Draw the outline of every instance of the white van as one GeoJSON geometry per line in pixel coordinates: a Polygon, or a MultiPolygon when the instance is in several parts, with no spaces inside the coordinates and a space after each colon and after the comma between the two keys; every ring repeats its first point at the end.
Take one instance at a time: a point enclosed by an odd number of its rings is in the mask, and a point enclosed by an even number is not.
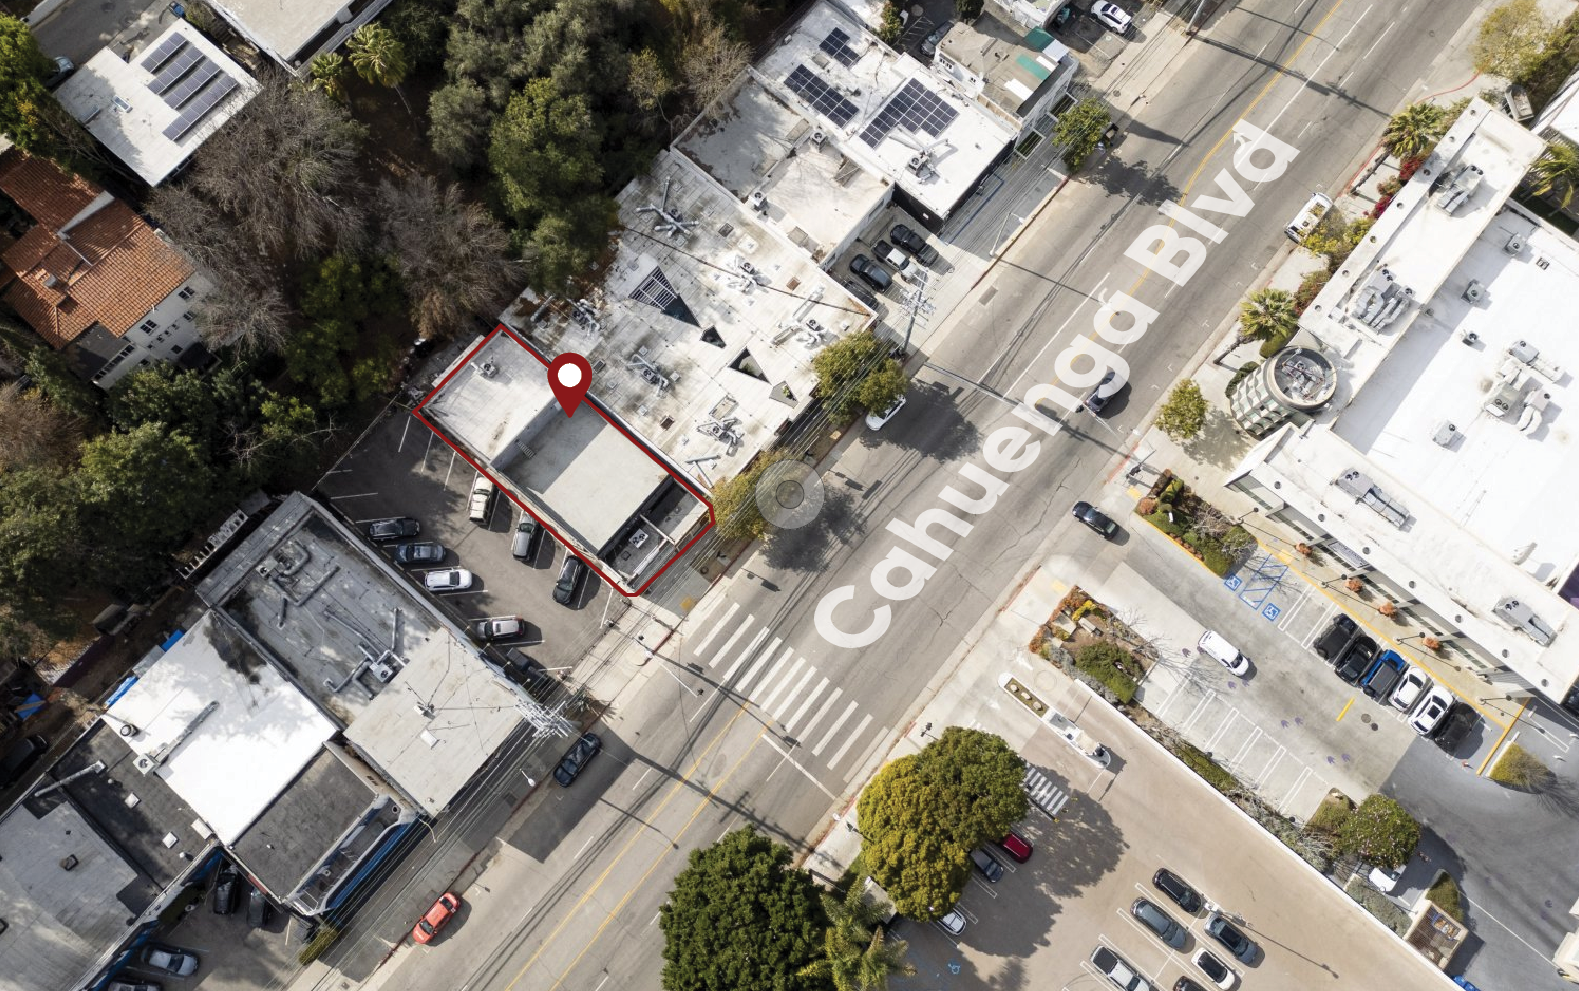
{"type": "Polygon", "coordinates": [[[1201,653],[1222,663],[1235,676],[1244,676],[1249,670],[1249,661],[1240,651],[1215,630],[1206,630],[1198,644],[1201,653]]]}
{"type": "Polygon", "coordinates": [[[1302,243],[1305,238],[1319,223],[1333,205],[1333,201],[1324,194],[1316,193],[1309,199],[1296,217],[1285,229],[1286,236],[1297,243],[1302,243]]]}

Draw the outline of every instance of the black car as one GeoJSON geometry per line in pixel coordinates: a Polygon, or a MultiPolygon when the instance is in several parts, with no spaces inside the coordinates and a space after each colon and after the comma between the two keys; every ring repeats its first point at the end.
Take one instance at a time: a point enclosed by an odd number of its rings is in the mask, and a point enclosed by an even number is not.
{"type": "Polygon", "coordinates": [[[1579,682],[1576,682],[1568,691],[1565,695],[1561,703],[1562,708],[1574,716],[1579,717],[1579,682]]]}
{"type": "Polygon", "coordinates": [[[938,260],[938,251],[927,242],[924,237],[905,225],[900,224],[893,227],[890,233],[893,243],[906,252],[912,255],[921,265],[930,266],[938,260]]]}
{"type": "Polygon", "coordinates": [[[1474,710],[1464,703],[1455,701],[1442,721],[1433,741],[1442,751],[1450,756],[1454,756],[1478,718],[1474,710]]]}
{"type": "Polygon", "coordinates": [[[507,662],[504,668],[505,675],[512,681],[520,685],[534,698],[543,701],[553,696],[559,684],[543,665],[524,654],[519,648],[510,648],[506,653],[507,662]]]}
{"type": "Polygon", "coordinates": [[[273,910],[266,895],[259,889],[252,886],[249,891],[247,910],[247,917],[249,925],[255,928],[260,928],[267,925],[273,910]]]}
{"type": "Polygon", "coordinates": [[[393,555],[397,563],[404,565],[426,565],[442,563],[446,555],[446,550],[442,545],[435,542],[409,542],[397,544],[393,555]]]}
{"type": "Polygon", "coordinates": [[[969,856],[976,869],[991,883],[995,883],[1002,877],[1004,869],[1000,862],[984,849],[980,848],[971,849],[969,856]]]}
{"type": "Polygon", "coordinates": [[[1334,662],[1359,632],[1357,625],[1349,616],[1339,613],[1311,648],[1319,658],[1334,662]]]}
{"type": "Polygon", "coordinates": [[[567,606],[571,605],[576,597],[587,569],[585,564],[573,554],[568,554],[562,566],[552,594],[554,602],[567,606]]]}
{"type": "Polygon", "coordinates": [[[1124,384],[1122,381],[1115,386],[1116,372],[1110,369],[1087,398],[1084,404],[1086,409],[1094,415],[1100,416],[1110,400],[1122,389],[1124,384]]]}
{"type": "Polygon", "coordinates": [[[1235,958],[1246,964],[1253,963],[1256,958],[1258,947],[1239,929],[1230,922],[1221,912],[1213,911],[1208,915],[1205,927],[1206,933],[1215,939],[1232,953],[1235,958]]]}
{"type": "Polygon", "coordinates": [[[1113,520],[1087,502],[1079,501],[1073,506],[1073,516],[1083,524],[1094,531],[1109,539],[1116,533],[1118,526],[1113,520]]]}
{"type": "Polygon", "coordinates": [[[859,254],[850,259],[849,268],[871,287],[880,291],[886,290],[891,285],[892,279],[887,271],[863,254],[859,254]]]}
{"type": "Polygon", "coordinates": [[[232,868],[226,867],[220,872],[212,889],[212,911],[216,914],[226,915],[235,912],[241,887],[241,879],[239,873],[232,868]]]}
{"type": "Polygon", "coordinates": [[[1172,991],[1205,991],[1200,985],[1187,977],[1181,976],[1172,987],[1172,991]]]}
{"type": "Polygon", "coordinates": [[[43,736],[33,735],[16,740],[6,748],[3,758],[0,758],[0,788],[8,787],[22,778],[35,763],[48,751],[49,743],[43,736]]]}
{"type": "Polygon", "coordinates": [[[420,525],[417,520],[409,517],[400,517],[376,521],[369,525],[368,536],[372,541],[381,543],[413,537],[420,533],[420,525]]]}
{"type": "Polygon", "coordinates": [[[562,787],[569,787],[590,761],[601,749],[601,738],[590,731],[583,734],[565,754],[553,773],[554,777],[562,787]]]}
{"type": "Polygon", "coordinates": [[[1371,668],[1376,658],[1377,644],[1369,636],[1360,635],[1350,642],[1336,660],[1334,671],[1340,679],[1351,685],[1357,684],[1371,668]]]}
{"type": "Polygon", "coordinates": [[[1153,885],[1165,894],[1184,911],[1193,915],[1205,904],[1202,895],[1177,875],[1166,869],[1159,869],[1152,878],[1153,885]]]}

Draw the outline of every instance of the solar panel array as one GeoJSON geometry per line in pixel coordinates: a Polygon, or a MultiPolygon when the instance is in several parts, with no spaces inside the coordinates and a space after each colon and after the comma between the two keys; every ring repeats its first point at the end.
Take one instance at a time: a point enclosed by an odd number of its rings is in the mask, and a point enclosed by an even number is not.
{"type": "Polygon", "coordinates": [[[180,110],[206,86],[222,73],[217,63],[205,59],[196,69],[177,85],[164,94],[164,101],[174,109],[180,110]]]}
{"type": "Polygon", "coordinates": [[[819,113],[841,128],[847,125],[857,114],[856,106],[829,86],[826,81],[803,65],[798,65],[785,81],[790,89],[804,99],[819,113]]]}
{"type": "Polygon", "coordinates": [[[921,130],[933,137],[939,136],[957,116],[957,111],[940,97],[912,78],[901,89],[863,131],[860,138],[871,147],[876,148],[897,125],[913,134],[921,130]]]}
{"type": "Polygon", "coordinates": [[[151,51],[141,64],[144,69],[151,73],[156,72],[173,56],[188,45],[188,40],[180,34],[174,34],[167,38],[159,45],[151,51]]]}
{"type": "Polygon", "coordinates": [[[180,117],[165,128],[163,132],[164,136],[173,141],[178,141],[212,111],[217,104],[239,86],[238,81],[227,74],[222,74],[220,80],[207,88],[184,110],[180,117]]]}
{"type": "Polygon", "coordinates": [[[843,29],[835,27],[821,43],[820,49],[846,66],[853,66],[859,59],[859,55],[849,45],[850,38],[843,29]]]}
{"type": "Polygon", "coordinates": [[[169,59],[168,63],[148,84],[151,91],[157,95],[161,95],[171,88],[175,83],[200,62],[206,60],[202,52],[195,47],[187,46],[169,59]]]}

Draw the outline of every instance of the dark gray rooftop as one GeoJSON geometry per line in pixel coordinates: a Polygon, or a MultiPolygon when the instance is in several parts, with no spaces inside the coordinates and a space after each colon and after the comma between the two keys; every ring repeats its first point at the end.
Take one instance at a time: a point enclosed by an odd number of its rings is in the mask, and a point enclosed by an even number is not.
{"type": "Polygon", "coordinates": [[[272,893],[281,899],[298,889],[303,879],[381,796],[329,749],[323,749],[231,847],[243,864],[272,893]]]}

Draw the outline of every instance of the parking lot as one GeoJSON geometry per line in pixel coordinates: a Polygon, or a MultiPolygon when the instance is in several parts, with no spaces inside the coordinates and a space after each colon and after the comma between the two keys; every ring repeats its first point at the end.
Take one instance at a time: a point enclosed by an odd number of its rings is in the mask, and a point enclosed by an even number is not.
{"type": "MultiPolygon", "coordinates": [[[[434,594],[432,598],[456,620],[470,627],[476,620],[493,617],[520,617],[526,622],[523,636],[493,644],[501,653],[515,648],[550,670],[572,667],[585,656],[596,639],[627,607],[626,600],[588,572],[568,606],[553,601],[552,592],[567,552],[549,533],[541,536],[532,560],[516,559],[511,552],[511,538],[522,512],[503,491],[496,493],[485,525],[468,520],[471,487],[476,473],[469,464],[404,408],[393,404],[357,445],[320,482],[316,491],[363,533],[372,521],[404,515],[418,520],[422,532],[413,540],[438,542],[446,550],[442,562],[406,569],[419,587],[427,571],[462,567],[474,576],[470,589],[434,594]]],[[[392,556],[395,542],[377,545],[382,553],[392,556]]]]}

